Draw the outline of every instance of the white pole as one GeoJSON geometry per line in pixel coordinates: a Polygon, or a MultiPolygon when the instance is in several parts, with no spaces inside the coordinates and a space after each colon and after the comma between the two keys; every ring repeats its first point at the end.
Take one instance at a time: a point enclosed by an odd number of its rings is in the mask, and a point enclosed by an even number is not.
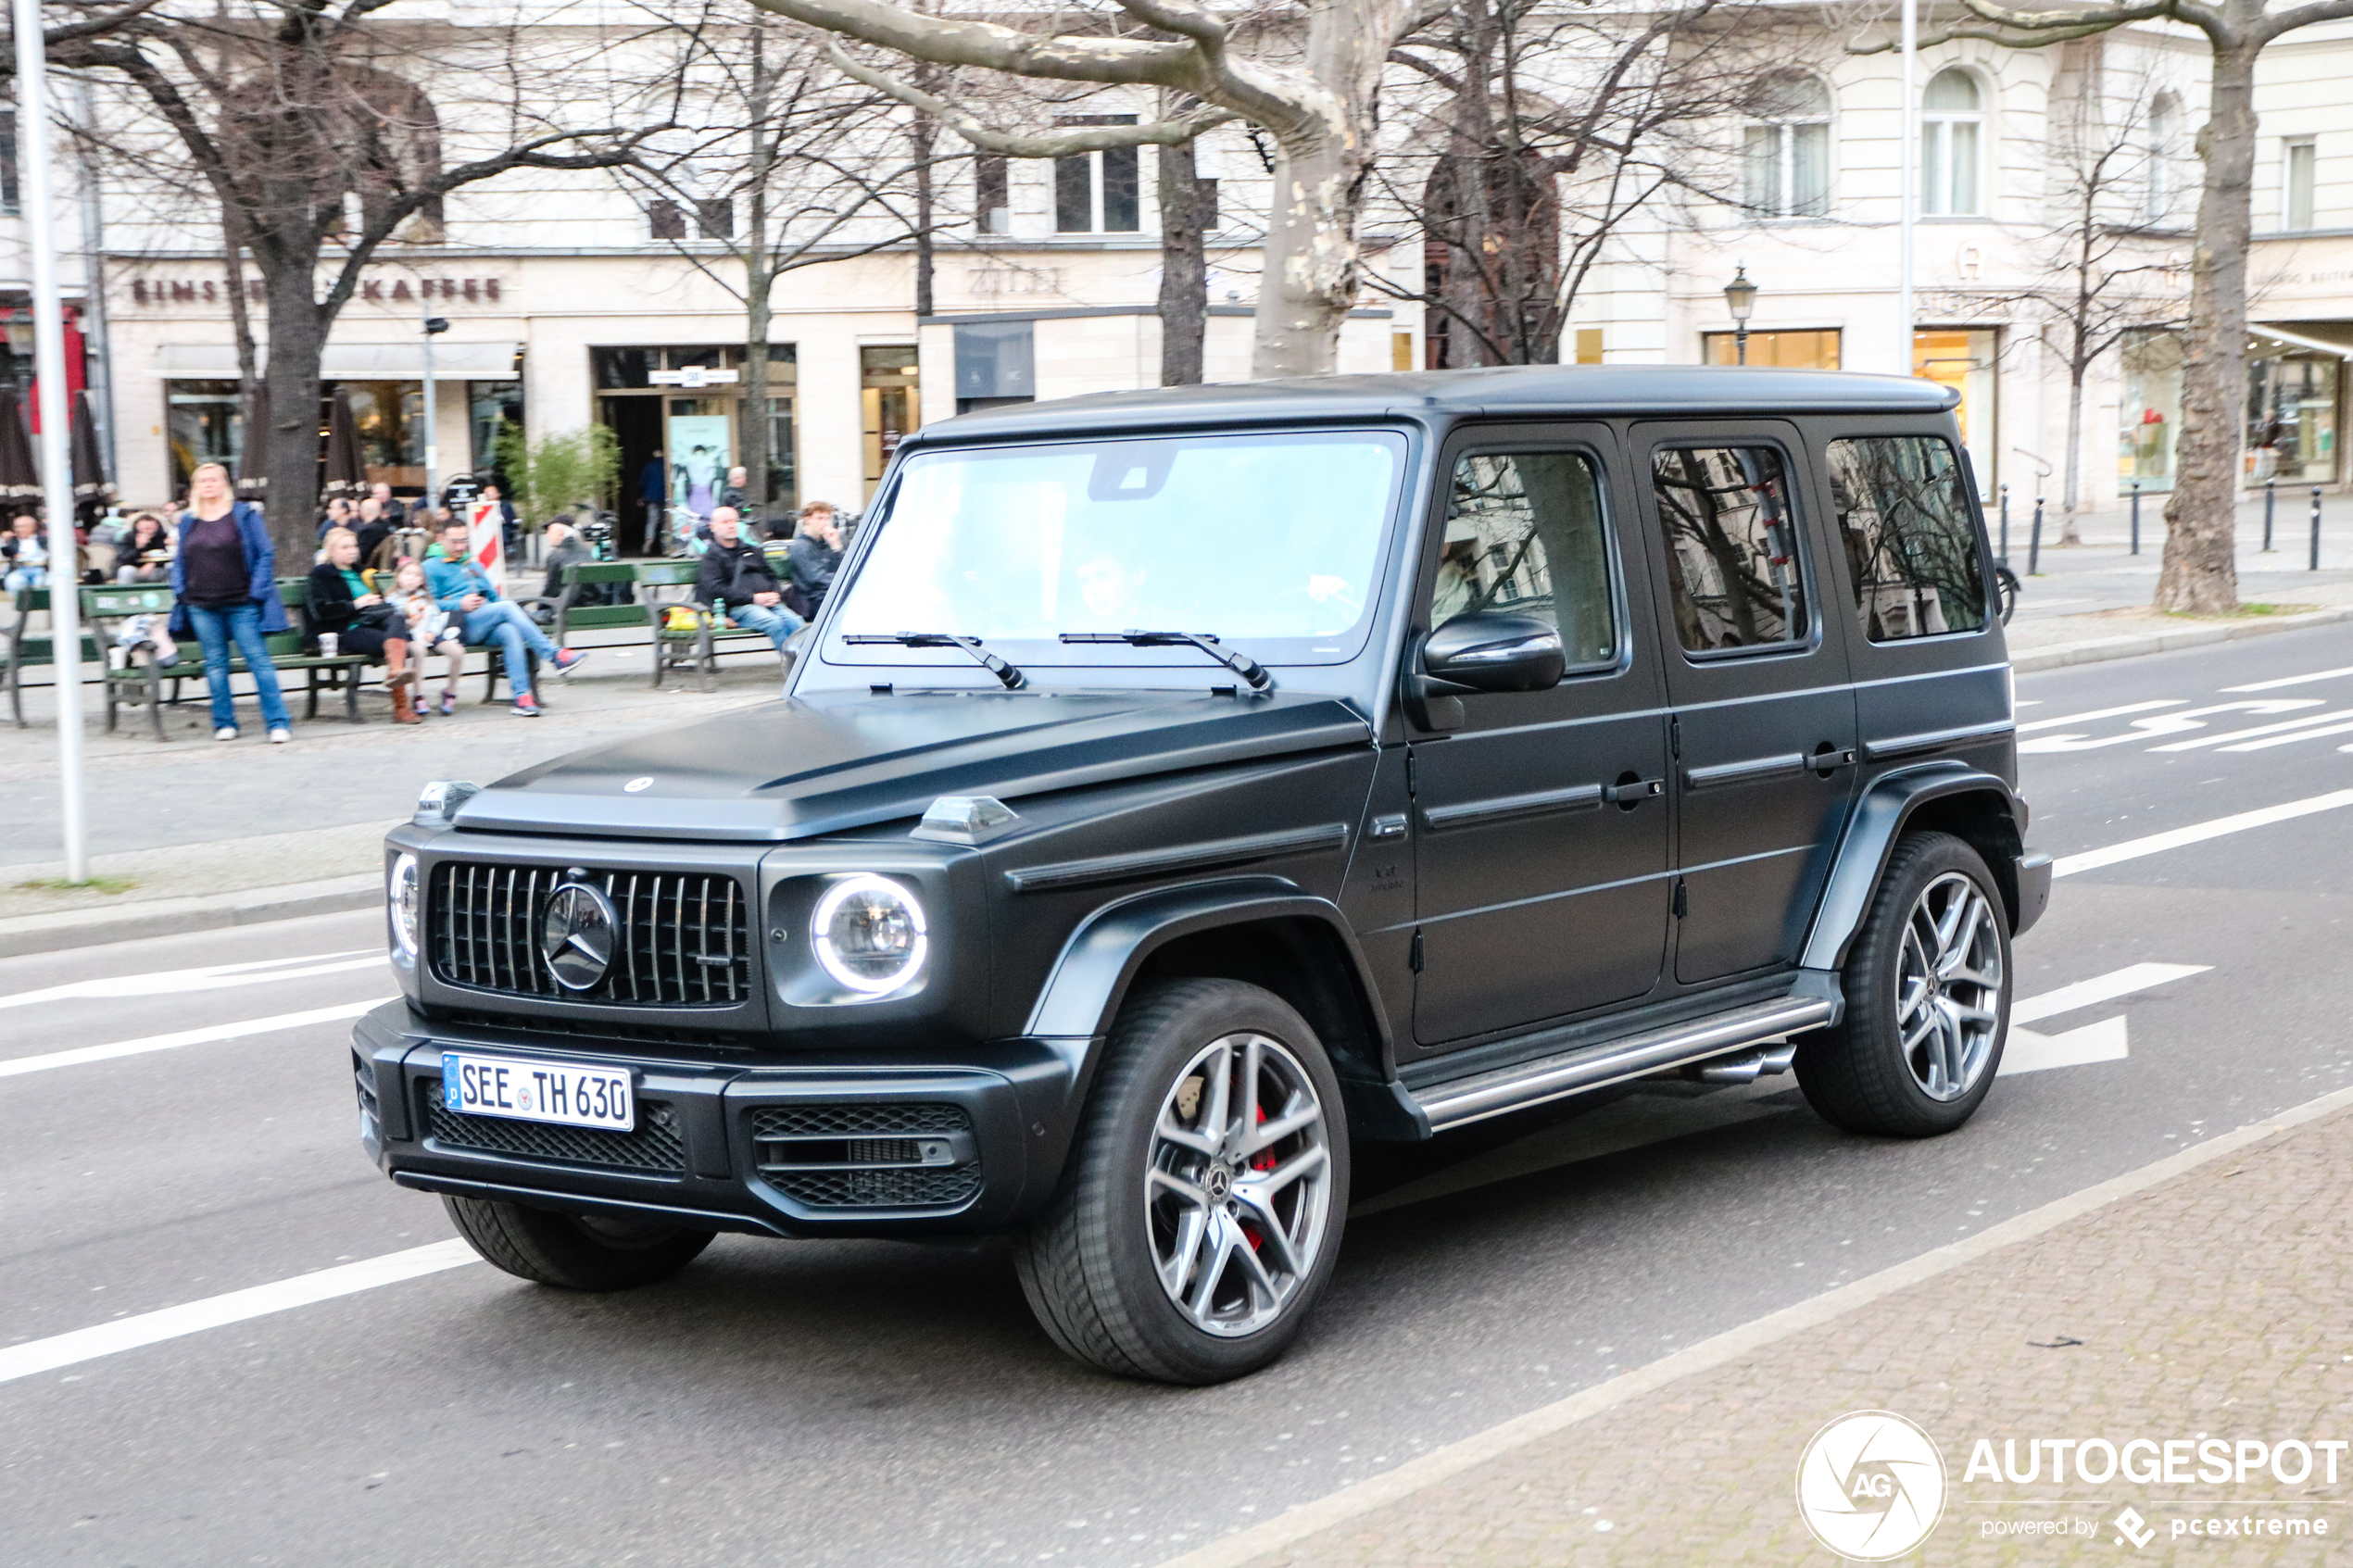
{"type": "Polygon", "coordinates": [[[1903,0],[1901,28],[1900,198],[1899,232],[1898,373],[1907,377],[1915,374],[1915,219],[1919,202],[1919,107],[1917,85],[1917,0],[1903,0]]]}
{"type": "Polygon", "coordinates": [[[426,301],[422,306],[423,368],[422,394],[424,430],[423,445],[425,474],[424,517],[427,532],[432,528],[437,475],[437,415],[433,343],[434,335],[431,329],[431,305],[426,301]]]}
{"type": "Polygon", "coordinates": [[[50,540],[49,583],[66,879],[82,883],[87,874],[82,789],[82,734],[77,558],[69,459],[62,311],[53,231],[50,139],[46,105],[45,50],[40,0],[14,0],[21,199],[31,257],[41,437],[39,452],[50,540]]]}

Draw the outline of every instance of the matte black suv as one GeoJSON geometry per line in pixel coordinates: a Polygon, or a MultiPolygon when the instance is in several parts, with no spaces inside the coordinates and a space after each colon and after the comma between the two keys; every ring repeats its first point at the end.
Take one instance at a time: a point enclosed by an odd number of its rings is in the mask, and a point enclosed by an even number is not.
{"type": "Polygon", "coordinates": [[[1736,1082],[1789,1067],[1820,1114],[1856,1132],[1914,1137],[1957,1128],[1985,1096],[2004,1049],[2012,940],[2045,906],[2049,862],[2023,848],[2008,670],[1979,508],[1944,389],[1919,381],[1758,370],[1541,368],[1274,383],[1089,397],[954,419],[904,443],[777,703],[537,766],[489,788],[436,784],[386,846],[393,947],[406,997],[363,1018],[354,1036],[365,1143],[394,1182],[437,1194],[483,1256],[524,1279],[610,1289],[670,1275],[724,1229],[785,1237],[1012,1233],[1027,1297],[1064,1349],[1107,1371],[1184,1383],[1229,1378],[1279,1355],[1330,1274],[1348,1207],[1352,1139],[1416,1139],[1541,1102],[1660,1073],[1736,1082]]]}

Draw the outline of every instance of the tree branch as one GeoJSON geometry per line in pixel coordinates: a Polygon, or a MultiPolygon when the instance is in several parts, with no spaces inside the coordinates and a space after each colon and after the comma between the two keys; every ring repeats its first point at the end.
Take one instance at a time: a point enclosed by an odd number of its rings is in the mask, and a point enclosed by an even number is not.
{"type": "Polygon", "coordinates": [[[937,19],[881,0],[752,0],[757,7],[825,31],[875,44],[934,64],[989,69],[1028,77],[1118,84],[1169,86],[1198,93],[1212,72],[1198,45],[1190,41],[1174,42],[1038,36],[994,23],[937,19]]]}
{"type": "Polygon", "coordinates": [[[942,122],[974,145],[992,153],[1025,158],[1046,158],[1114,147],[1176,144],[1191,141],[1207,129],[1239,118],[1228,109],[1209,110],[1177,119],[1131,125],[1072,128],[1051,134],[1028,134],[992,129],[958,106],[858,63],[842,49],[837,40],[827,40],[827,51],[832,63],[846,75],[942,122]]]}

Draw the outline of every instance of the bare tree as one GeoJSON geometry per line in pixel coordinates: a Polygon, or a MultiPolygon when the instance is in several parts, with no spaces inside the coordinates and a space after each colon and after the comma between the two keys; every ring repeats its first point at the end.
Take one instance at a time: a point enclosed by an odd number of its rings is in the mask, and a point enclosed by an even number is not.
{"type": "Polygon", "coordinates": [[[1443,0],[1306,0],[1265,26],[1253,17],[1228,18],[1194,0],[1114,0],[1113,6],[1066,7],[1092,31],[1047,34],[981,20],[933,17],[887,0],[753,0],[761,8],[919,60],[1032,78],[1168,90],[1206,106],[1201,114],[1130,126],[1090,127],[1025,138],[1002,135],[935,95],[870,70],[861,76],[939,117],[983,148],[1022,157],[1051,157],[1115,145],[1182,144],[1213,123],[1238,117],[1264,128],[1277,147],[1256,323],[1252,374],[1263,377],[1326,372],[1334,367],[1340,327],[1365,282],[1357,231],[1376,151],[1376,111],[1384,62],[1394,44],[1443,0]]]}
{"type": "Polygon", "coordinates": [[[2037,278],[2023,287],[1992,291],[1953,291],[1959,307],[2017,310],[2034,319],[2040,343],[2067,370],[2070,390],[2061,504],[2063,546],[2079,545],[2084,384],[2092,367],[2134,332],[2181,326],[2187,303],[2171,281],[2179,270],[2169,252],[2175,234],[2164,204],[2166,149],[2153,136],[2156,93],[2145,76],[2127,80],[2120,94],[2109,91],[2098,38],[2069,46],[2081,56],[2069,62],[2073,90],[2054,104],[2055,127],[2048,143],[2050,221],[2032,245],[2037,278]]]}
{"type": "Polygon", "coordinates": [[[272,533],[287,558],[301,559],[315,546],[321,352],[339,312],[359,293],[362,270],[395,236],[438,238],[442,203],[451,192],[520,169],[587,169],[626,162],[642,132],[608,126],[567,127],[538,117],[527,105],[572,101],[556,84],[585,76],[606,40],[525,43],[517,30],[468,30],[459,55],[496,47],[496,57],[463,58],[484,95],[455,132],[472,155],[446,164],[440,115],[422,81],[444,84],[459,75],[429,52],[419,29],[376,19],[382,0],[220,0],[208,10],[148,8],[100,33],[59,43],[51,58],[64,68],[105,73],[124,86],[119,119],[81,132],[155,165],[173,165],[173,182],[204,188],[220,210],[233,254],[241,242],[260,272],[268,337],[266,461],[272,533]],[[550,46],[570,51],[562,60],[535,53],[550,46]]]}
{"type": "Polygon", "coordinates": [[[1740,107],[1765,66],[1750,42],[1758,21],[1751,7],[1710,0],[1646,14],[1562,6],[1533,0],[1463,0],[1405,39],[1390,56],[1425,91],[1393,94],[1409,107],[1391,117],[1388,138],[1399,150],[1381,169],[1388,194],[1441,257],[1418,291],[1374,279],[1374,287],[1424,303],[1442,366],[1555,362],[1572,302],[1625,223],[1677,192],[1728,201],[1730,161],[1719,143],[1722,120],[1740,107]]]}
{"type": "MultiPolygon", "coordinates": [[[[1985,39],[2017,47],[2046,46],[2144,21],[2167,20],[2196,29],[2205,36],[2210,61],[2209,115],[2196,142],[2204,167],[2193,250],[2175,484],[2166,508],[2167,536],[2155,605],[2163,609],[2203,615],[2233,614],[2238,607],[2234,548],[2242,417],[2246,383],[2247,261],[2252,232],[2251,192],[2258,143],[2253,79],[2262,49],[2290,31],[2353,16],[2353,0],[2309,0],[2273,10],[2268,0],[2115,0],[2066,10],[2019,9],[1984,0],[1959,0],[1975,20],[1929,31],[1923,47],[1959,38],[1985,39]]],[[[1873,53],[1892,46],[1882,42],[1857,50],[1873,53]]]]}

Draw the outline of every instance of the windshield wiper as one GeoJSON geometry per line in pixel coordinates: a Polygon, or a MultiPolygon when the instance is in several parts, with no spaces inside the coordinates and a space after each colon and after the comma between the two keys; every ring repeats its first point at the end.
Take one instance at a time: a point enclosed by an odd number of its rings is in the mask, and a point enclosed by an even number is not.
{"type": "Polygon", "coordinates": [[[912,647],[952,646],[966,654],[998,678],[1007,690],[1020,690],[1026,685],[1026,676],[1020,670],[1000,657],[986,650],[978,638],[942,633],[900,632],[895,633],[847,634],[841,640],[849,645],[870,645],[891,644],[912,647]]]}
{"type": "Polygon", "coordinates": [[[1064,644],[1125,644],[1137,646],[1191,646],[1239,676],[1253,691],[1264,692],[1272,686],[1272,676],[1247,654],[1220,646],[1215,635],[1179,632],[1130,630],[1114,633],[1063,633],[1058,639],[1064,644]]]}

